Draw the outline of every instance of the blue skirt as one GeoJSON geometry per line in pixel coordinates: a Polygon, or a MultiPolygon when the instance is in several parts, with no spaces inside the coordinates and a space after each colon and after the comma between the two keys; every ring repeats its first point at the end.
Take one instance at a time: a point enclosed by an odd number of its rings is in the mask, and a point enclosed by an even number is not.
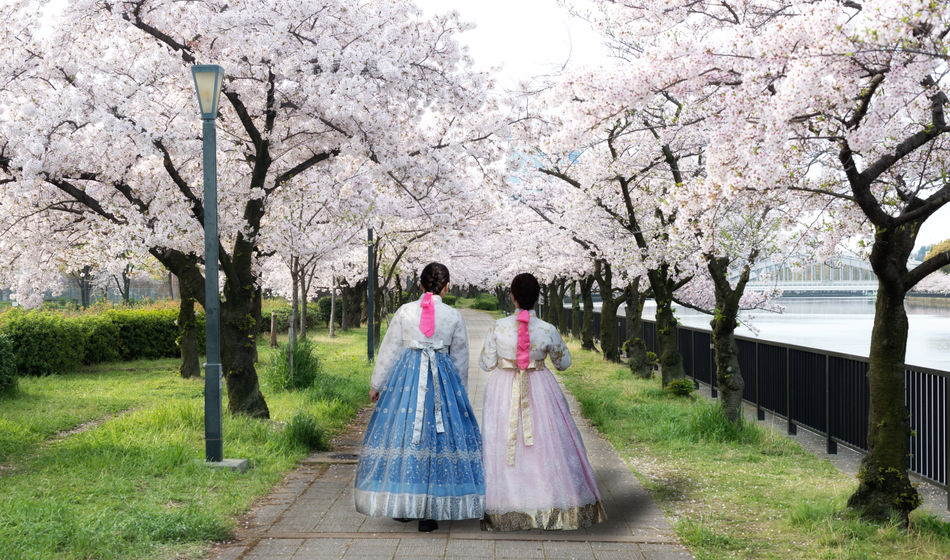
{"type": "Polygon", "coordinates": [[[479,518],[483,516],[485,490],[481,451],[481,436],[465,389],[461,384],[457,371],[446,352],[435,353],[435,371],[422,350],[407,348],[396,363],[376,405],[365,436],[355,478],[355,502],[357,511],[372,516],[398,518],[421,518],[441,520],[479,518]],[[424,369],[424,408],[417,410],[420,384],[420,364],[424,369]]]}

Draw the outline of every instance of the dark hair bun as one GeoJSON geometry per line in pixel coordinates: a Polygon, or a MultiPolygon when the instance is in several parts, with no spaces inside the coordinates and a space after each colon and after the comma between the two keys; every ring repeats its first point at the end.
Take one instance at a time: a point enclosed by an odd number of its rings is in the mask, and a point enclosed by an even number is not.
{"type": "Polygon", "coordinates": [[[540,286],[538,281],[531,273],[521,273],[514,277],[511,284],[511,292],[517,303],[519,308],[523,310],[529,310],[533,309],[538,299],[540,292],[540,286]]]}
{"type": "Polygon", "coordinates": [[[420,282],[424,290],[438,295],[450,280],[449,271],[445,265],[437,262],[432,262],[424,267],[420,276],[420,282]]]}

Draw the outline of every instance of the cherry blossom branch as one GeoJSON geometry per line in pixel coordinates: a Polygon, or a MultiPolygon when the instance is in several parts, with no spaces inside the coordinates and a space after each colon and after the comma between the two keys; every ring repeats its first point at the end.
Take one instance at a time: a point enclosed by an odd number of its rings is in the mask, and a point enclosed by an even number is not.
{"type": "Polygon", "coordinates": [[[179,190],[191,204],[192,214],[202,227],[204,227],[204,214],[203,205],[201,201],[181,175],[172,160],[171,155],[160,139],[156,139],[153,143],[163,154],[163,166],[170,177],[179,190]]]}
{"type": "Polygon", "coordinates": [[[921,205],[909,211],[905,211],[895,218],[895,223],[902,224],[917,221],[921,221],[929,217],[941,207],[950,202],[950,183],[947,183],[939,190],[924,200],[921,205]]]}
{"type": "Polygon", "coordinates": [[[79,203],[84,205],[92,210],[97,214],[116,224],[123,225],[127,224],[127,220],[119,217],[104,209],[98,200],[91,197],[82,190],[67,180],[58,178],[46,177],[44,180],[66,194],[70,195],[79,203]]]}
{"type": "Polygon", "coordinates": [[[876,179],[900,160],[922,146],[946,132],[950,131],[945,119],[944,106],[948,101],[947,95],[940,90],[931,96],[931,124],[899,143],[892,152],[882,155],[865,169],[860,175],[869,183],[876,179]]]}

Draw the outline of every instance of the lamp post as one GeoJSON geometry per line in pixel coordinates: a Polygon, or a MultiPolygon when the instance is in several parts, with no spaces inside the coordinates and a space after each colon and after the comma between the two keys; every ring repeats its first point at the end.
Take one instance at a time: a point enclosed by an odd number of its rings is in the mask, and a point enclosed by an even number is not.
{"type": "Polygon", "coordinates": [[[375,256],[373,234],[373,228],[368,228],[368,267],[367,290],[368,331],[367,336],[367,350],[369,362],[373,362],[374,358],[375,342],[375,322],[374,313],[375,283],[376,279],[375,272],[375,256]]]}
{"type": "Polygon", "coordinates": [[[203,153],[205,266],[206,361],[205,366],[205,420],[206,462],[219,463],[223,458],[222,419],[222,371],[220,353],[220,303],[218,291],[218,243],[216,168],[216,131],[215,124],[224,69],[217,65],[194,65],[192,72],[198,96],[202,121],[203,153]]]}

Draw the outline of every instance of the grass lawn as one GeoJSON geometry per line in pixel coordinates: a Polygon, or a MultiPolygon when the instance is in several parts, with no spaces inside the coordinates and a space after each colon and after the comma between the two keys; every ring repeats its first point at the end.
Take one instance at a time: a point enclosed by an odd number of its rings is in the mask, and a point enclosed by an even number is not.
{"type": "Polygon", "coordinates": [[[760,558],[803,559],[950,558],[950,526],[928,514],[914,512],[909,532],[895,525],[879,526],[854,519],[845,508],[846,500],[857,484],[855,479],[838,471],[832,464],[803,450],[796,442],[765,426],[748,423],[741,429],[731,429],[718,412],[718,405],[699,398],[693,400],[669,398],[660,388],[659,380],[633,380],[626,366],[605,363],[597,353],[582,351],[578,343],[569,343],[575,364],[559,376],[580,403],[584,414],[611,441],[672,520],[676,532],[698,559],[760,558]]]}
{"type": "Polygon", "coordinates": [[[0,401],[0,557],[6,559],[199,558],[207,549],[210,541],[228,538],[237,518],[258,497],[268,492],[309,450],[285,432],[285,423],[304,412],[328,438],[340,430],[367,401],[370,368],[365,359],[365,328],[330,339],[323,329],[310,333],[323,369],[318,381],[308,390],[288,392],[269,391],[264,373],[272,351],[264,342],[259,345],[260,359],[258,366],[272,419],[264,421],[224,415],[224,456],[249,459],[253,468],[243,475],[204,467],[203,380],[183,380],[177,376],[177,360],[146,360],[89,367],[69,375],[20,379],[18,396],[0,401]]]}

